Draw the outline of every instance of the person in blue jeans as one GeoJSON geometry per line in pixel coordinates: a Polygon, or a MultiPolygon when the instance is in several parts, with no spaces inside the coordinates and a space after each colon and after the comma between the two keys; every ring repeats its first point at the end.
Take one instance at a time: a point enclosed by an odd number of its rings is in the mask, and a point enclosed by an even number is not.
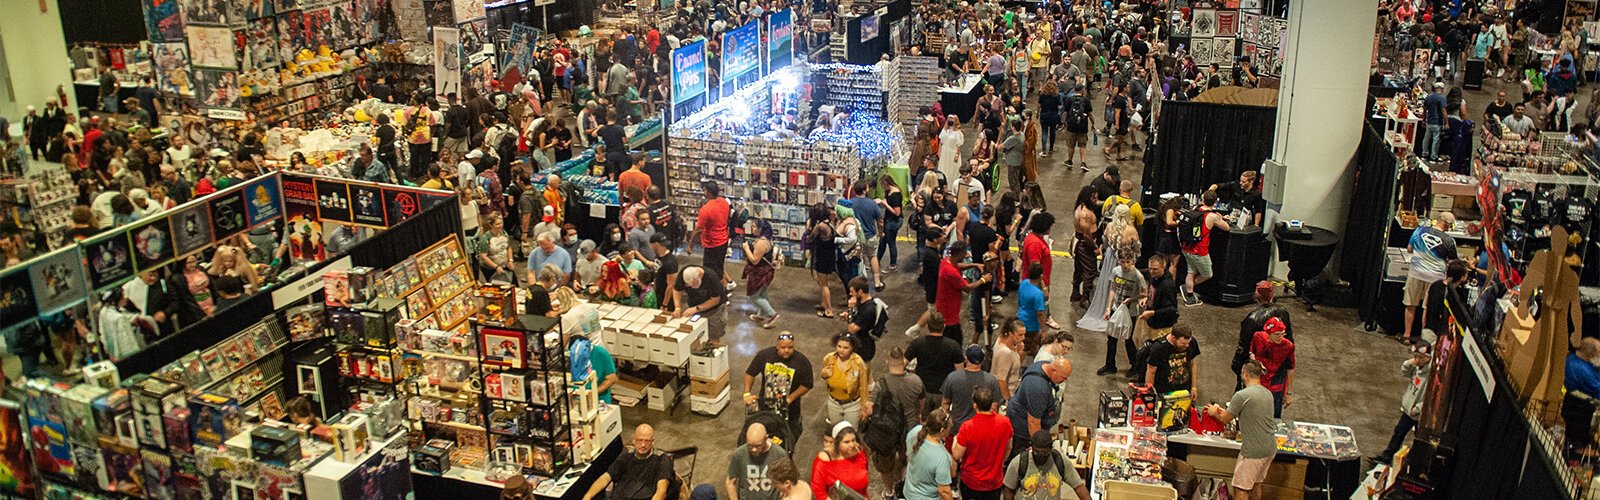
{"type": "Polygon", "coordinates": [[[1431,161],[1438,159],[1438,150],[1446,122],[1446,114],[1445,110],[1447,102],[1444,92],[1444,84],[1436,81],[1433,85],[1433,91],[1424,100],[1424,122],[1427,136],[1423,139],[1422,148],[1417,152],[1423,157],[1431,161]]]}
{"type": "MultiPolygon", "coordinates": [[[[888,269],[894,272],[897,268],[898,254],[896,240],[898,233],[904,222],[902,214],[902,206],[904,202],[903,193],[892,176],[884,175],[879,178],[879,185],[882,189],[883,197],[878,200],[883,210],[883,232],[880,236],[875,255],[878,261],[882,261],[885,251],[889,253],[889,262],[888,269]]],[[[879,275],[878,281],[881,281],[881,272],[879,275]]]]}
{"type": "Polygon", "coordinates": [[[855,181],[850,190],[854,196],[851,200],[851,205],[863,236],[862,246],[865,271],[870,271],[875,290],[883,288],[879,263],[875,250],[881,246],[882,230],[886,221],[883,207],[879,205],[876,200],[868,196],[874,186],[872,181],[868,179],[855,181]]]}

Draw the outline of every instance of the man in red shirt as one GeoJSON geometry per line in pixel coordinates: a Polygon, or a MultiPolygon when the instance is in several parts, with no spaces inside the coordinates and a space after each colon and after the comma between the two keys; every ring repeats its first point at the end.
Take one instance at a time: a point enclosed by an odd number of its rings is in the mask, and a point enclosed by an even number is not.
{"type": "Polygon", "coordinates": [[[961,275],[961,269],[970,268],[981,268],[982,264],[972,263],[964,263],[968,253],[966,242],[951,243],[948,253],[947,259],[940,262],[935,307],[944,318],[943,336],[955,340],[959,345],[963,338],[961,327],[960,312],[963,295],[988,283],[993,279],[988,273],[975,282],[969,282],[961,275]]]}
{"type": "Polygon", "coordinates": [[[104,134],[103,130],[104,126],[98,116],[91,118],[91,127],[88,131],[84,133],[81,152],[78,160],[80,166],[86,166],[90,164],[89,159],[93,156],[96,143],[104,134]]]}
{"type": "Polygon", "coordinates": [[[720,195],[720,184],[707,182],[701,185],[707,200],[698,211],[695,231],[699,236],[699,241],[704,248],[702,267],[713,277],[720,277],[726,283],[734,283],[723,270],[730,240],[728,223],[731,213],[731,206],[727,200],[720,195]]]}
{"type": "Polygon", "coordinates": [[[1293,374],[1295,367],[1295,351],[1293,342],[1286,338],[1287,327],[1278,318],[1269,318],[1265,323],[1262,331],[1256,332],[1251,344],[1251,357],[1263,366],[1264,372],[1261,382],[1274,396],[1274,418],[1281,417],[1282,408],[1292,403],[1293,374]]]}
{"type": "MultiPolygon", "coordinates": [[[[1185,303],[1192,306],[1201,302],[1195,291],[1195,287],[1213,277],[1213,266],[1209,251],[1210,235],[1213,230],[1231,231],[1231,227],[1223,216],[1215,212],[1214,206],[1220,196],[1214,191],[1207,191],[1202,196],[1201,205],[1193,209],[1203,215],[1197,229],[1201,235],[1199,241],[1193,244],[1180,245],[1189,270],[1183,297],[1185,303]]],[[[1180,231],[1189,230],[1180,227],[1180,231]]]]}
{"type": "MultiPolygon", "coordinates": [[[[1029,229],[1029,233],[1024,239],[1021,252],[1020,273],[1020,279],[1032,279],[1048,297],[1052,271],[1052,264],[1050,244],[1047,237],[1055,222],[1053,215],[1046,212],[1039,212],[1032,216],[1029,229]],[[1029,276],[1033,263],[1039,263],[1043,270],[1040,277],[1029,276]]],[[[1046,324],[1052,329],[1061,329],[1060,325],[1052,318],[1046,317],[1046,324]]]]}
{"type": "Polygon", "coordinates": [[[994,412],[994,395],[992,389],[985,387],[974,388],[972,399],[977,413],[963,424],[954,440],[953,449],[953,458],[960,466],[960,491],[962,500],[999,500],[1002,496],[1006,458],[1009,454],[1012,429],[1009,419],[994,412]]]}

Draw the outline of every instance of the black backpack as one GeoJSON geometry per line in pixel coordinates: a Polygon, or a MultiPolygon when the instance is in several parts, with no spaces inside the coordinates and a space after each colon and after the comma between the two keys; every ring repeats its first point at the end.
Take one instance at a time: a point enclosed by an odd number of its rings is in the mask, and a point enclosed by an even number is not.
{"type": "Polygon", "coordinates": [[[1086,133],[1089,128],[1089,108],[1087,100],[1080,95],[1075,95],[1068,100],[1067,109],[1067,117],[1066,124],[1069,131],[1076,133],[1086,133]]]}
{"type": "Polygon", "coordinates": [[[1194,245],[1200,243],[1204,238],[1204,228],[1206,215],[1210,212],[1191,209],[1182,211],[1178,218],[1178,228],[1177,232],[1180,243],[1184,245],[1194,245]]]}
{"type": "Polygon", "coordinates": [[[861,436],[869,448],[883,454],[891,454],[904,446],[905,437],[908,427],[904,410],[887,389],[886,378],[880,378],[874,395],[874,412],[861,422],[861,436]]]}

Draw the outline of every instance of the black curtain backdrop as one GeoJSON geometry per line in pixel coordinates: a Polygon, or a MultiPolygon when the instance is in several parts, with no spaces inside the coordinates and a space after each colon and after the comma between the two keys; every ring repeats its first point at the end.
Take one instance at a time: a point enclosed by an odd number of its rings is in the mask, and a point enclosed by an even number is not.
{"type": "MultiPolygon", "coordinates": [[[[213,345],[274,314],[275,310],[270,290],[255,295],[178,332],[117,363],[118,370],[125,378],[134,374],[151,373],[189,353],[213,345]]],[[[460,209],[456,198],[452,196],[417,215],[385,230],[358,244],[349,253],[353,265],[385,269],[398,263],[449,235],[460,234],[460,209]]],[[[315,272],[340,257],[330,257],[327,261],[308,270],[315,272]]]]}
{"type": "MultiPolygon", "coordinates": [[[[148,38],[141,0],[59,0],[58,9],[66,43],[70,45],[81,42],[125,43],[130,44],[144,41],[148,38]]],[[[23,3],[14,8],[37,8],[29,3],[23,3]]]]}
{"type": "MultiPolygon", "coordinates": [[[[861,31],[861,16],[846,20],[846,36],[849,58],[846,62],[852,64],[869,65],[878,63],[882,55],[891,52],[890,28],[893,23],[906,17],[911,11],[911,0],[895,0],[886,5],[887,12],[880,17],[878,35],[874,38],[863,41],[861,31]]],[[[908,25],[905,29],[914,28],[908,25]]],[[[797,26],[797,29],[808,28],[797,26]]]]}
{"type": "Polygon", "coordinates": [[[1236,181],[1240,172],[1247,170],[1258,170],[1271,153],[1276,127],[1276,108],[1169,100],[1162,103],[1161,116],[1154,142],[1145,154],[1142,204],[1153,207],[1159,204],[1158,196],[1163,193],[1198,194],[1212,184],[1236,181]]]}
{"type": "Polygon", "coordinates": [[[1394,207],[1394,194],[1399,162],[1391,152],[1381,135],[1368,122],[1364,129],[1362,140],[1353,159],[1356,180],[1345,228],[1370,228],[1363,231],[1346,231],[1340,277],[1350,283],[1352,292],[1357,297],[1359,317],[1367,324],[1373,324],[1376,318],[1385,265],[1384,259],[1389,223],[1394,207]]]}

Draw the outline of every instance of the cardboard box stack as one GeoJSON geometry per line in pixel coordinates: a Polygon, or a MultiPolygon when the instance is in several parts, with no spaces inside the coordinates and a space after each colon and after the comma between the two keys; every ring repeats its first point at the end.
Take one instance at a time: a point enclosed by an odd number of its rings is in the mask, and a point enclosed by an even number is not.
{"type": "Polygon", "coordinates": [[[730,380],[731,374],[729,363],[727,346],[696,352],[690,357],[690,399],[692,411],[707,415],[717,415],[728,406],[731,396],[730,380]]]}

